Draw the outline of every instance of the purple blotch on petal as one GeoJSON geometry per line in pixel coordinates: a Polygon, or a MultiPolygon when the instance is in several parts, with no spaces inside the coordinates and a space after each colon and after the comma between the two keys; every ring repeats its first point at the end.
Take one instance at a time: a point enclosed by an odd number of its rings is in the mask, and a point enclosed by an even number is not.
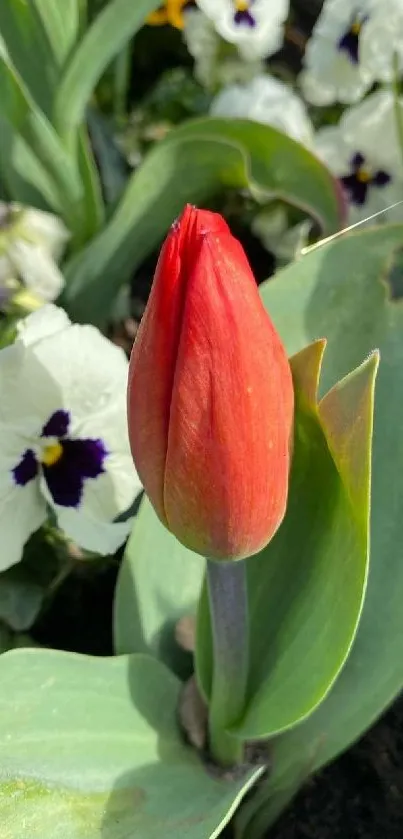
{"type": "Polygon", "coordinates": [[[339,40],[338,45],[338,51],[345,52],[353,64],[359,64],[359,41],[363,25],[367,22],[369,16],[368,15],[359,20],[358,21],[354,15],[352,19],[349,27],[339,40]]]}
{"type": "Polygon", "coordinates": [[[41,437],[64,437],[68,431],[70,420],[70,415],[68,411],[60,409],[54,412],[44,426],[41,433],[41,437]]]}
{"type": "Polygon", "coordinates": [[[19,486],[24,486],[32,480],[35,479],[38,473],[38,463],[33,450],[27,449],[24,453],[19,463],[12,471],[13,476],[15,483],[19,486]]]}
{"type": "Polygon", "coordinates": [[[365,158],[359,151],[353,155],[350,161],[351,172],[347,175],[340,178],[341,182],[348,193],[349,199],[352,203],[358,206],[363,206],[367,198],[368,192],[371,186],[383,187],[390,183],[391,177],[385,170],[378,170],[369,176],[363,179],[360,175],[360,170],[365,167],[365,158]]]}
{"type": "Polygon", "coordinates": [[[236,11],[234,15],[234,20],[235,24],[240,25],[244,24],[252,28],[256,26],[256,21],[255,19],[249,10],[244,10],[240,11],[236,11]]]}
{"type": "Polygon", "coordinates": [[[372,179],[372,183],[377,186],[381,187],[386,185],[390,183],[391,177],[386,171],[382,170],[378,170],[374,175],[372,179]]]}
{"type": "Polygon", "coordinates": [[[43,465],[43,473],[47,483],[49,491],[55,503],[61,506],[77,508],[81,502],[85,480],[97,478],[105,472],[104,461],[108,453],[103,441],[98,439],[72,440],[68,439],[60,442],[63,450],[60,459],[50,466],[43,465]]]}

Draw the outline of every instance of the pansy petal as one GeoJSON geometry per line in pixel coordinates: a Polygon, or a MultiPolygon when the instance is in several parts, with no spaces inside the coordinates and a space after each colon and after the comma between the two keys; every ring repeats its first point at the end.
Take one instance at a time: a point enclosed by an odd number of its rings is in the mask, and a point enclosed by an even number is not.
{"type": "Polygon", "coordinates": [[[260,74],[247,84],[237,84],[229,85],[221,90],[212,102],[210,111],[213,116],[240,117],[258,121],[276,128],[308,146],[312,145],[314,132],[312,125],[303,102],[286,84],[268,75],[260,74]]]}
{"type": "Polygon", "coordinates": [[[17,238],[8,248],[8,254],[10,261],[14,267],[15,271],[29,289],[48,302],[55,300],[61,292],[64,286],[64,278],[58,266],[48,251],[40,245],[25,241],[17,238]]]}
{"type": "Polygon", "coordinates": [[[0,561],[0,572],[21,561],[24,546],[29,537],[43,524],[47,516],[45,500],[41,494],[38,480],[31,470],[30,475],[26,469],[23,481],[21,472],[19,486],[13,471],[23,460],[24,453],[18,448],[18,441],[9,437],[7,430],[0,428],[2,446],[7,450],[7,456],[0,453],[0,528],[1,538],[0,561]]]}
{"type": "Polygon", "coordinates": [[[66,244],[70,237],[70,234],[62,220],[57,216],[51,213],[28,207],[22,209],[22,219],[23,231],[28,238],[43,246],[53,258],[54,260],[59,261],[64,251],[66,244]]]}
{"type": "Polygon", "coordinates": [[[104,555],[113,554],[123,544],[130,534],[132,523],[131,519],[126,522],[113,523],[91,516],[88,511],[57,507],[55,511],[58,525],[68,538],[85,550],[104,555]]]}
{"type": "Polygon", "coordinates": [[[64,329],[70,327],[71,323],[65,311],[55,305],[49,304],[42,307],[25,318],[18,324],[18,340],[26,346],[34,344],[38,341],[55,335],[64,329]]]}
{"type": "Polygon", "coordinates": [[[126,391],[128,363],[123,351],[108,340],[94,327],[75,324],[32,346],[32,353],[37,362],[56,384],[59,391],[59,409],[65,408],[70,411],[73,422],[108,411],[115,399],[124,397],[126,391]]]}
{"type": "Polygon", "coordinates": [[[0,353],[0,420],[5,423],[22,426],[25,434],[40,434],[46,422],[58,410],[68,410],[74,420],[103,413],[117,397],[124,398],[127,380],[127,361],[122,350],[103,337],[95,327],[71,325],[63,311],[50,305],[42,308],[26,319],[15,344],[0,353]]]}

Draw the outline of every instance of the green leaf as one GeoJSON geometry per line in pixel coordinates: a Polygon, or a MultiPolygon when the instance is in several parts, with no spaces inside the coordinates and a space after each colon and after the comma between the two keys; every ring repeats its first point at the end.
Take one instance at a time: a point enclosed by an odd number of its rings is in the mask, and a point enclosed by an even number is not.
{"type": "Polygon", "coordinates": [[[323,165],[307,150],[273,128],[243,120],[229,120],[205,118],[191,121],[172,131],[165,141],[157,144],[131,178],[124,194],[111,220],[104,231],[78,256],[67,267],[67,286],[64,300],[69,311],[78,321],[90,319],[100,323],[104,320],[121,285],[127,281],[144,258],[160,243],[170,224],[186,203],[204,203],[222,187],[250,188],[255,192],[274,195],[304,209],[321,224],[324,231],[330,233],[337,229],[340,221],[339,197],[335,181],[323,165]]]}
{"type": "Polygon", "coordinates": [[[367,593],[358,632],[346,664],[327,698],[309,719],[294,730],[279,737],[272,745],[274,766],[271,784],[262,787],[255,803],[245,808],[240,836],[250,839],[261,836],[305,777],[333,759],[361,735],[393,700],[403,687],[403,567],[401,559],[401,547],[403,540],[403,520],[401,513],[403,462],[403,444],[401,414],[403,399],[403,308],[401,299],[392,299],[389,283],[401,254],[403,227],[396,225],[366,230],[329,243],[308,254],[297,263],[281,271],[277,278],[261,287],[263,299],[290,351],[295,351],[317,335],[327,335],[328,343],[323,370],[323,388],[328,388],[376,345],[380,348],[381,360],[377,382],[372,475],[371,560],[367,593]]]}
{"type": "Polygon", "coordinates": [[[147,498],[144,498],[134,524],[133,530],[127,546],[118,579],[115,597],[114,632],[116,653],[148,652],[157,656],[177,672],[182,672],[185,663],[174,637],[175,623],[186,614],[195,614],[204,571],[204,561],[201,557],[186,549],[160,522],[147,498]]]}
{"type": "MultiPolygon", "coordinates": [[[[318,341],[291,358],[296,402],[293,461],[286,517],[277,535],[261,553],[246,562],[250,619],[250,670],[245,714],[233,731],[244,739],[265,738],[293,726],[311,713],[328,692],[346,660],[359,620],[365,589],[368,555],[370,460],[374,382],[378,361],[376,354],[342,381],[318,405],[316,396],[324,342],[318,341]]],[[[199,677],[205,694],[210,694],[212,654],[207,598],[203,597],[200,609],[196,660],[199,677]]]]}
{"type": "Polygon", "coordinates": [[[0,159],[0,176],[2,184],[6,186],[9,199],[40,209],[49,210],[62,214],[63,210],[59,194],[46,170],[33,153],[30,147],[15,131],[11,124],[0,117],[1,154],[0,159]]]}
{"type": "Polygon", "coordinates": [[[180,684],[166,668],[154,659],[140,656],[99,659],[52,651],[20,650],[4,654],[0,660],[0,743],[2,756],[0,766],[0,818],[3,834],[8,839],[54,839],[55,829],[65,839],[157,839],[163,830],[164,839],[175,839],[183,832],[192,839],[213,839],[218,836],[244,795],[261,773],[249,771],[236,779],[217,779],[208,774],[198,756],[185,746],[177,725],[177,706],[180,684]]]}
{"type": "Polygon", "coordinates": [[[95,152],[99,167],[106,203],[115,205],[123,192],[128,179],[128,165],[122,153],[118,148],[114,140],[113,126],[101,113],[94,109],[89,109],[87,117],[91,142],[95,152]]]}
{"type": "MultiPolygon", "coordinates": [[[[69,228],[78,239],[85,238],[87,222],[82,206],[83,188],[76,165],[66,152],[48,119],[35,105],[21,79],[7,63],[0,56],[0,85],[2,92],[2,98],[0,106],[1,117],[14,132],[16,143],[21,138],[39,165],[47,172],[52,191],[55,191],[57,204],[64,209],[63,215],[69,228]]],[[[38,174],[38,167],[34,173],[38,174]]]]}
{"type": "Polygon", "coordinates": [[[34,5],[47,35],[48,41],[58,66],[62,67],[70,53],[77,40],[79,32],[80,16],[80,0],[63,0],[63,3],[58,0],[33,0],[34,5]]]}
{"type": "MultiPolygon", "coordinates": [[[[40,109],[49,117],[52,111],[53,95],[57,82],[57,68],[43,24],[37,13],[35,0],[31,0],[27,3],[20,0],[8,0],[0,3],[0,38],[3,42],[2,54],[7,63],[11,64],[18,74],[23,80],[32,98],[40,109]]],[[[3,104],[0,100],[0,112],[3,104]]]]}
{"type": "Polygon", "coordinates": [[[125,0],[110,0],[88,30],[71,56],[58,89],[55,105],[55,113],[56,125],[69,144],[75,132],[84,119],[85,108],[100,77],[113,58],[135,34],[144,22],[147,15],[159,6],[158,0],[138,0],[129,3],[125,0]]]}
{"type": "Polygon", "coordinates": [[[83,188],[83,193],[84,211],[87,223],[86,239],[91,239],[98,231],[104,222],[105,214],[100,178],[86,127],[84,125],[79,129],[78,136],[78,162],[83,188]]]}

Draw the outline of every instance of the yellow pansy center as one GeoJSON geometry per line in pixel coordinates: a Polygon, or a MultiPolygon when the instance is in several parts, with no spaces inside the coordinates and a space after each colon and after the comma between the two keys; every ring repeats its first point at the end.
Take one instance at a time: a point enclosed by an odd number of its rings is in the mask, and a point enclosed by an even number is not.
{"type": "Polygon", "coordinates": [[[362,28],[363,22],[362,20],[357,19],[356,18],[351,25],[350,29],[350,33],[355,36],[359,36],[362,28]]]}
{"type": "Polygon", "coordinates": [[[235,8],[237,12],[244,12],[248,11],[250,4],[250,0],[235,0],[235,8]]]}
{"type": "Polygon", "coordinates": [[[59,461],[63,454],[63,448],[61,443],[59,441],[46,445],[43,449],[41,453],[41,461],[44,465],[48,467],[52,466],[59,461]]]}
{"type": "Polygon", "coordinates": [[[358,181],[362,183],[369,183],[373,177],[368,169],[364,167],[360,167],[357,171],[356,176],[358,181]]]}

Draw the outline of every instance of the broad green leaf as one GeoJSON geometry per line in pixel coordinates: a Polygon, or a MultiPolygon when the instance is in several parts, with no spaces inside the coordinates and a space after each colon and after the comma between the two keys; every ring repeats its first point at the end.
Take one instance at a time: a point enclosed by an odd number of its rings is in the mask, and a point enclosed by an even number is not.
{"type": "Polygon", "coordinates": [[[147,498],[144,498],[137,516],[120,571],[116,590],[114,614],[114,632],[116,653],[148,652],[156,655],[172,668],[180,672],[183,659],[174,638],[175,623],[185,614],[195,614],[204,571],[204,562],[201,557],[188,550],[176,540],[160,522],[147,498]]]}
{"type": "Polygon", "coordinates": [[[0,656],[0,820],[3,836],[9,839],[54,839],[55,831],[64,839],[161,839],[176,839],[182,832],[193,839],[213,839],[218,836],[245,794],[261,772],[250,770],[237,779],[217,779],[208,774],[198,756],[185,746],[177,725],[177,710],[180,682],[157,660],[143,656],[96,659],[56,651],[20,650],[0,656]]]}
{"type": "MultiPolygon", "coordinates": [[[[329,691],[347,657],[361,612],[367,574],[368,549],[370,460],[374,382],[378,361],[376,354],[343,380],[318,405],[316,396],[324,342],[318,341],[298,353],[291,361],[296,401],[293,461],[286,517],[275,538],[260,554],[246,561],[250,619],[250,670],[245,714],[233,730],[238,735],[251,740],[267,737],[291,727],[309,715],[329,691]]],[[[207,600],[204,596],[200,608],[196,659],[199,676],[205,693],[209,695],[212,654],[207,600]]]]}
{"type": "Polygon", "coordinates": [[[377,382],[372,475],[371,558],[367,593],[358,632],[345,667],[327,698],[309,719],[294,730],[279,737],[273,744],[274,772],[271,785],[261,786],[256,804],[261,807],[260,815],[253,803],[245,809],[241,835],[246,839],[260,837],[293,793],[296,782],[333,759],[363,733],[383,711],[403,687],[403,565],[401,559],[401,547],[403,540],[403,519],[401,512],[403,461],[403,436],[401,418],[401,406],[403,402],[403,300],[392,300],[388,281],[400,259],[403,236],[403,225],[366,230],[324,245],[279,273],[278,277],[261,288],[263,299],[290,351],[294,351],[319,335],[327,335],[328,343],[323,370],[323,388],[329,387],[375,346],[379,346],[381,359],[377,382]],[[254,815],[256,828],[251,830],[254,815]]]}
{"type": "Polygon", "coordinates": [[[56,126],[70,143],[76,129],[84,119],[85,108],[100,77],[113,58],[133,36],[144,22],[148,14],[159,6],[158,0],[138,0],[131,2],[124,0],[110,0],[92,24],[74,51],[66,68],[58,90],[55,105],[56,126]]]}
{"type": "Polygon", "coordinates": [[[308,151],[290,138],[267,126],[242,120],[204,118],[191,121],[172,131],[166,140],[156,145],[146,157],[141,167],[134,173],[110,222],[102,233],[77,257],[67,267],[66,305],[76,320],[86,320],[89,316],[98,323],[104,320],[119,289],[142,261],[160,242],[175,217],[187,202],[204,203],[222,187],[250,188],[255,192],[273,195],[303,209],[320,223],[324,231],[330,233],[337,229],[340,222],[340,201],[335,180],[321,163],[308,151]]]}

